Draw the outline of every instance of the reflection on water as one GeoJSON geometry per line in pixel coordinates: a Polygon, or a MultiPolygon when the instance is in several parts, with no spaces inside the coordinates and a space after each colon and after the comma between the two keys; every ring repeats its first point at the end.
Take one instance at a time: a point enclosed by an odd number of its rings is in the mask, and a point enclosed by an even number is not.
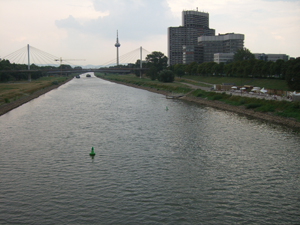
{"type": "Polygon", "coordinates": [[[87,79],[84,75],[0,117],[0,169],[1,195],[0,224],[82,224],[91,223],[100,224],[224,224],[243,223],[266,224],[295,224],[300,222],[299,179],[300,134],[295,131],[251,119],[231,113],[176,100],[167,100],[164,96],[137,89],[116,84],[93,77],[87,79]],[[88,155],[94,146],[96,155],[93,159],[88,155]]]}

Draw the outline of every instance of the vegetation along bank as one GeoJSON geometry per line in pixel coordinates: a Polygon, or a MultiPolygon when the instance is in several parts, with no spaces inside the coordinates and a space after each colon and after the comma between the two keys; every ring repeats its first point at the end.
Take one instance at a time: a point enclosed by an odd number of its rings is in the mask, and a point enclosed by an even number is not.
{"type": "Polygon", "coordinates": [[[181,78],[176,78],[174,83],[163,83],[156,80],[152,80],[149,78],[140,78],[132,74],[127,75],[107,74],[95,73],[96,76],[106,80],[138,88],[144,89],[149,91],[166,95],[174,94],[185,94],[180,99],[197,103],[224,110],[233,112],[283,125],[296,128],[300,128],[300,102],[294,102],[270,100],[261,99],[238,96],[222,93],[218,93],[210,90],[211,85],[198,82],[191,82],[191,75],[188,80],[181,78]]]}
{"type": "Polygon", "coordinates": [[[73,78],[63,77],[42,77],[37,79],[30,82],[26,81],[0,83],[0,116],[21,105],[32,100],[33,99],[38,97],[64,84],[73,78]]]}

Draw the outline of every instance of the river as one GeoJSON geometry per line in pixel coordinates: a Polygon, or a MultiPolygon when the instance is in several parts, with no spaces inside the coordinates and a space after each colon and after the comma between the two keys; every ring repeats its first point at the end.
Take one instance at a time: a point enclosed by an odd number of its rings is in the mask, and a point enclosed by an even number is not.
{"type": "Polygon", "coordinates": [[[296,224],[300,222],[300,135],[298,131],[231,113],[178,100],[167,99],[162,95],[105,81],[96,77],[86,78],[84,73],[80,79],[74,79],[64,85],[21,106],[0,117],[0,224],[296,224]],[[96,155],[93,159],[88,155],[93,146],[96,155]]]}

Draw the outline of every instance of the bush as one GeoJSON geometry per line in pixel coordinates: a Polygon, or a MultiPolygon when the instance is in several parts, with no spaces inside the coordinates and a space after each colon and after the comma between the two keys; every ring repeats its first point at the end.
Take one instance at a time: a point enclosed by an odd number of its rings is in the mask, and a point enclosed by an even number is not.
{"type": "Polygon", "coordinates": [[[275,110],[274,106],[270,105],[264,105],[256,109],[256,111],[265,112],[274,112],[275,110]]]}
{"type": "Polygon", "coordinates": [[[294,102],[292,106],[293,109],[300,109],[300,102],[294,102]]]}
{"type": "Polygon", "coordinates": [[[214,96],[213,96],[212,100],[218,100],[222,99],[222,96],[220,95],[216,95],[214,96]]]}
{"type": "Polygon", "coordinates": [[[240,99],[239,102],[240,106],[241,105],[245,104],[245,99],[240,99]]]}
{"type": "Polygon", "coordinates": [[[246,104],[246,109],[252,109],[257,108],[261,106],[261,104],[257,103],[251,103],[247,105],[246,104]]]}
{"type": "Polygon", "coordinates": [[[54,81],[53,80],[52,85],[58,85],[58,81],[54,81]]]}
{"type": "Polygon", "coordinates": [[[10,102],[8,98],[5,98],[5,103],[9,103],[10,102]]]}
{"type": "Polygon", "coordinates": [[[173,82],[175,77],[174,73],[170,70],[163,70],[159,72],[158,76],[158,80],[161,82],[167,82],[165,83],[169,82],[167,83],[173,82]]]}

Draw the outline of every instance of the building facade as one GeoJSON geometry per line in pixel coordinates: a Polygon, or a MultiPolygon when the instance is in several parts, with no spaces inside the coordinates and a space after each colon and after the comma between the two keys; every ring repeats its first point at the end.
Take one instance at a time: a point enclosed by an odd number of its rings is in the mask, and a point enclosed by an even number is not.
{"type": "MultiPolygon", "coordinates": [[[[183,64],[183,54],[184,46],[189,46],[186,48],[190,49],[191,46],[197,46],[198,42],[197,38],[204,35],[207,36],[211,36],[215,35],[215,30],[209,28],[209,14],[204,12],[194,11],[182,11],[182,26],[176,27],[168,27],[168,51],[169,65],[179,64],[183,64]]],[[[187,63],[190,63],[190,60],[195,60],[193,59],[194,55],[190,57],[187,57],[188,61],[187,63]]],[[[188,51],[191,52],[193,51],[188,51]]]]}
{"type": "Polygon", "coordinates": [[[188,64],[192,62],[197,62],[199,64],[203,62],[203,47],[195,45],[184,45],[183,48],[183,64],[188,64]]]}
{"type": "Polygon", "coordinates": [[[285,61],[288,61],[289,60],[289,56],[285,54],[270,54],[258,53],[254,53],[255,58],[260,60],[267,61],[271,61],[275,62],[279,59],[281,59],[285,61]]]}
{"type": "Polygon", "coordinates": [[[232,61],[234,56],[234,53],[230,52],[232,53],[215,53],[214,56],[214,62],[218,63],[218,64],[222,63],[226,63],[225,64],[232,61]]]}
{"type": "Polygon", "coordinates": [[[233,53],[240,49],[244,47],[244,34],[226,33],[228,34],[220,34],[217,36],[204,36],[198,37],[198,45],[202,47],[203,47],[203,62],[209,62],[214,61],[214,54],[217,53],[233,53]]]}

